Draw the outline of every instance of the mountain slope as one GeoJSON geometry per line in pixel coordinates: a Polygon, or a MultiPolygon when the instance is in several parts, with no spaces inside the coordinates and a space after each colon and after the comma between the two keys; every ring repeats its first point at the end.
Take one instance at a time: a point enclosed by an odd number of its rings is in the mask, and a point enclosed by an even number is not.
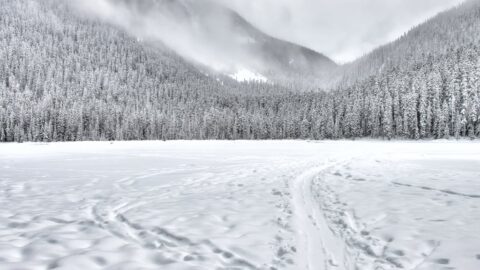
{"type": "Polygon", "coordinates": [[[454,8],[443,12],[421,24],[415,27],[397,40],[393,42],[380,47],[351,63],[345,65],[338,69],[337,80],[343,84],[347,84],[393,69],[406,69],[415,62],[424,63],[429,62],[431,57],[441,56],[459,48],[476,44],[480,44],[480,1],[476,0],[468,0],[454,8]]]}
{"type": "Polygon", "coordinates": [[[257,29],[238,14],[226,8],[221,8],[220,12],[224,12],[230,19],[235,31],[245,42],[241,45],[246,46],[247,50],[251,51],[253,56],[261,59],[265,66],[264,68],[271,72],[288,75],[322,75],[338,66],[330,59],[323,55],[305,47],[289,42],[271,37],[257,29]]]}
{"type": "Polygon", "coordinates": [[[182,133],[187,137],[195,137],[194,132],[179,131],[184,128],[208,124],[204,114],[214,113],[220,98],[233,93],[248,94],[282,92],[281,88],[268,85],[242,84],[226,81],[222,83],[205,75],[196,68],[169,49],[145,45],[121,30],[96,21],[79,17],[64,1],[48,0],[22,0],[16,1],[0,0],[0,85],[0,141],[21,141],[109,139],[174,138],[182,133]]]}
{"type": "MultiPolygon", "coordinates": [[[[100,17],[123,27],[131,33],[151,42],[161,42],[184,57],[221,73],[230,74],[243,70],[263,75],[273,80],[281,80],[307,76],[324,78],[328,72],[336,68],[336,64],[325,56],[307,48],[288,42],[274,38],[260,31],[235,12],[217,3],[206,0],[199,1],[189,0],[124,0],[120,1],[102,0],[101,2],[112,11],[108,13],[96,12],[100,17]],[[118,14],[122,14],[121,20],[117,19],[118,14]]],[[[95,12],[99,3],[83,6],[90,6],[90,12],[95,12]]]]}
{"type": "Polygon", "coordinates": [[[334,92],[343,102],[338,104],[340,122],[344,122],[343,136],[353,137],[362,136],[408,137],[413,139],[426,138],[447,138],[451,136],[459,137],[466,136],[474,138],[480,135],[480,34],[480,0],[470,0],[457,7],[442,13],[414,29],[397,41],[382,47],[370,54],[346,67],[345,76],[334,92]]]}

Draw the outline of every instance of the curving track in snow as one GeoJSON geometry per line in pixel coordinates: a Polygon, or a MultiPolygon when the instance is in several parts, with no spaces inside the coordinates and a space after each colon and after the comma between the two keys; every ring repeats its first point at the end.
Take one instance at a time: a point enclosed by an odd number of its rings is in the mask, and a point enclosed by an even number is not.
{"type": "Polygon", "coordinates": [[[293,221],[298,235],[299,255],[297,259],[299,269],[306,269],[310,270],[321,269],[329,270],[330,269],[348,269],[348,257],[346,254],[346,249],[345,244],[330,231],[329,226],[320,208],[320,204],[314,196],[312,191],[313,185],[313,180],[323,172],[335,165],[337,163],[328,164],[310,169],[303,173],[294,180],[292,186],[292,191],[293,197],[292,201],[294,212],[293,221]]]}

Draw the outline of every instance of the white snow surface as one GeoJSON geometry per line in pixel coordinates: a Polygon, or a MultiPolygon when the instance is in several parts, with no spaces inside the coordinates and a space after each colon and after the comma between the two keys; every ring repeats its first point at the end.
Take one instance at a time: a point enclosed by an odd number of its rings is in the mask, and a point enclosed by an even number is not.
{"type": "Polygon", "coordinates": [[[110,142],[0,144],[0,270],[91,269],[133,270],[138,269],[296,269],[301,270],[350,269],[480,270],[480,144],[476,142],[391,142],[359,141],[353,142],[259,141],[176,141],[172,142],[110,142]]]}
{"type": "Polygon", "coordinates": [[[235,80],[241,82],[259,82],[264,83],[268,82],[268,79],[264,76],[260,74],[244,68],[240,68],[242,69],[239,69],[234,73],[228,76],[235,80]]]}

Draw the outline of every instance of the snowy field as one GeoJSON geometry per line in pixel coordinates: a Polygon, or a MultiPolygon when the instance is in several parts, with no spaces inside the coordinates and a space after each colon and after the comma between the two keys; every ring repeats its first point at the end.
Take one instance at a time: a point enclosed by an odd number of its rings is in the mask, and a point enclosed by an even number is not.
{"type": "Polygon", "coordinates": [[[121,142],[29,144],[0,144],[0,270],[91,269],[130,270],[141,269],[206,269],[296,269],[300,270],[357,269],[480,270],[480,143],[470,142],[317,142],[272,141],[268,142],[121,142]]]}

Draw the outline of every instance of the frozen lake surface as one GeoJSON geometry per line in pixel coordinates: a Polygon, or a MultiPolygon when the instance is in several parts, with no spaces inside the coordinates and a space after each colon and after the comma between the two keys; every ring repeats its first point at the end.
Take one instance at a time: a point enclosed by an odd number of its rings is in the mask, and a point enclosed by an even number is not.
{"type": "Polygon", "coordinates": [[[318,142],[284,141],[238,142],[99,142],[34,144],[0,144],[0,270],[91,269],[129,270],[142,269],[206,269],[296,269],[300,270],[351,269],[480,270],[480,144],[476,142],[318,142]]]}

